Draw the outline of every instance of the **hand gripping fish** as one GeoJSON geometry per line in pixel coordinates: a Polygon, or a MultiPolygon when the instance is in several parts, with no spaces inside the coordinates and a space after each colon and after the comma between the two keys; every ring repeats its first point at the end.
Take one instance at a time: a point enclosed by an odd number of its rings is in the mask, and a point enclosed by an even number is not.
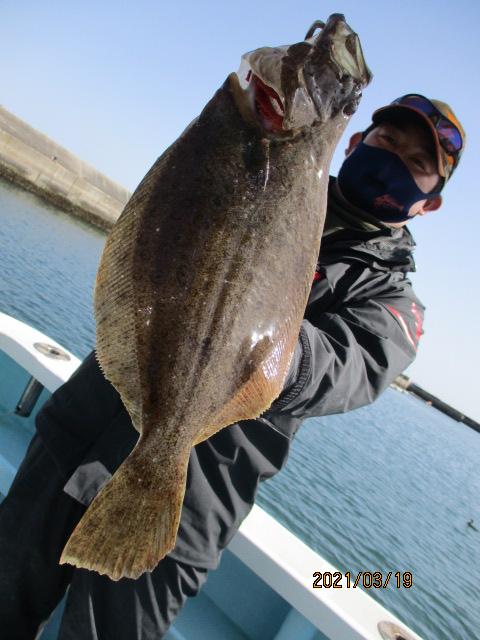
{"type": "Polygon", "coordinates": [[[268,409],[281,392],[296,344],[318,256],[326,208],[329,167],[332,153],[371,76],[363,58],[359,40],[340,14],[333,14],[325,24],[316,21],[302,42],[289,46],[258,49],[243,56],[239,73],[232,73],[196,119],[153,165],[134,193],[107,238],[97,274],[94,298],[97,337],[96,356],[105,376],[117,390],[140,436],[135,448],[90,505],[65,546],[60,562],[96,571],[115,580],[151,571],[175,545],[185,488],[190,449],[234,422],[255,418],[268,409]]]}

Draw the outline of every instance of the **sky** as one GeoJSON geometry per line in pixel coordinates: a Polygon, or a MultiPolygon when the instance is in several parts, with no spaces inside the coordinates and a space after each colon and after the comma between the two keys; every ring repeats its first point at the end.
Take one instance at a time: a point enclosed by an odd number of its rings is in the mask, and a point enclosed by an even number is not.
{"type": "Polygon", "coordinates": [[[480,3],[470,0],[404,0],[326,1],[244,0],[240,3],[137,0],[133,2],[112,1],[4,0],[0,3],[0,104],[132,192],[153,162],[198,114],[229,73],[238,69],[241,54],[259,47],[289,44],[302,40],[310,24],[317,19],[325,20],[332,13],[343,12],[350,26],[359,34],[366,60],[374,77],[335,152],[330,172],[336,176],[350,135],[367,127],[373,110],[406,93],[415,92],[450,103],[467,132],[467,143],[459,166],[444,190],[441,210],[413,220],[409,227],[417,243],[415,255],[417,270],[411,277],[417,295],[426,307],[424,330],[416,360],[405,373],[414,381],[476,420],[480,420],[479,364],[480,216],[475,185],[479,178],[476,164],[480,149],[480,140],[476,121],[479,100],[478,75],[478,32],[480,3]]]}

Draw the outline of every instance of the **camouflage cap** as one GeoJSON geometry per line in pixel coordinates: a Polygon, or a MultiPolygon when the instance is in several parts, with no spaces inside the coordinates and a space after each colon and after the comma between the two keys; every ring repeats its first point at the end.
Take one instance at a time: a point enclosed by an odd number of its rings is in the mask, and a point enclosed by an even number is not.
{"type": "Polygon", "coordinates": [[[436,152],[438,173],[447,181],[457,166],[466,143],[466,134],[460,122],[449,105],[436,99],[429,99],[419,94],[408,94],[395,100],[390,104],[375,111],[371,118],[375,125],[390,116],[398,116],[401,110],[416,113],[428,127],[432,134],[436,152]]]}

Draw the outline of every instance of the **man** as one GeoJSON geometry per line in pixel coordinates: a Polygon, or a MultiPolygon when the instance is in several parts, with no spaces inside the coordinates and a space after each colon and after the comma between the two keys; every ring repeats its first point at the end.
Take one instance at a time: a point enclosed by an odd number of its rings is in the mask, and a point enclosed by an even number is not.
{"type": "Polygon", "coordinates": [[[328,211],[319,260],[292,364],[282,393],[260,418],[233,424],[191,449],[185,496],[176,546],[153,571],[135,580],[112,581],[93,572],[57,564],[64,545],[89,503],[134,446],[138,436],[117,393],[100,372],[93,351],[66,384],[49,399],[37,416],[37,431],[6,499],[0,508],[0,628],[8,640],[31,639],[71,584],[60,634],[61,640],[150,639],[162,637],[188,597],[196,594],[254,503],[259,482],[276,474],[285,464],[294,435],[305,418],[347,411],[372,402],[414,360],[422,328],[424,307],[413,292],[407,273],[414,270],[412,237],[405,226],[412,218],[440,208],[442,189],[457,165],[466,139],[462,127],[447,104],[410,94],[373,113],[373,123],[365,132],[352,135],[338,178],[330,181],[328,211]]]}

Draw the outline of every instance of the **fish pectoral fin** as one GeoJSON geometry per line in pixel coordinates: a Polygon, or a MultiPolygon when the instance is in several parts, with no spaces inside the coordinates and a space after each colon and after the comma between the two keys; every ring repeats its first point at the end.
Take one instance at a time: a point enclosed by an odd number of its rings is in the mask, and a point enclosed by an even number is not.
{"type": "Polygon", "coordinates": [[[71,535],[60,558],[60,564],[67,563],[106,575],[115,581],[123,577],[136,579],[146,571],[152,571],[160,561],[175,545],[185,491],[189,453],[184,454],[183,458],[179,457],[175,466],[153,462],[137,444],[135,448],[91,504],[71,535]]]}

